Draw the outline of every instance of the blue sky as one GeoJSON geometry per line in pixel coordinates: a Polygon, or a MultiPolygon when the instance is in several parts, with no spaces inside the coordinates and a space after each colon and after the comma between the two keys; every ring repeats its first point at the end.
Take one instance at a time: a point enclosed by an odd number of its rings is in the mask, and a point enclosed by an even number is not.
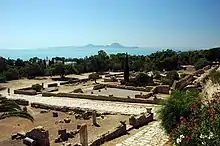
{"type": "Polygon", "coordinates": [[[109,44],[113,42],[117,42],[126,45],[136,45],[144,47],[207,47],[220,46],[220,0],[0,0],[0,48],[39,48],[55,46],[68,46],[70,45],[77,46],[89,44],[109,44]]]}

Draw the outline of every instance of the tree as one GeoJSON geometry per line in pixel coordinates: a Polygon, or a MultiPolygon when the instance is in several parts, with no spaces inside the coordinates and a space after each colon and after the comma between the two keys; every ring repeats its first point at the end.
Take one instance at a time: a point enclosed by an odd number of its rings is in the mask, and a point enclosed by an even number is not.
{"type": "Polygon", "coordinates": [[[138,73],[138,74],[135,78],[135,80],[136,84],[142,86],[146,85],[150,83],[152,83],[152,81],[153,81],[151,77],[148,76],[148,74],[142,72],[138,73]]]}
{"type": "Polygon", "coordinates": [[[2,74],[0,74],[0,83],[5,83],[6,81],[6,77],[2,74]]]}
{"type": "Polygon", "coordinates": [[[53,74],[60,75],[61,78],[64,78],[65,76],[65,65],[61,63],[57,63],[52,66],[53,68],[53,74]]]}
{"type": "Polygon", "coordinates": [[[90,79],[94,80],[97,85],[96,79],[100,78],[98,77],[100,76],[96,73],[93,73],[89,75],[89,79],[90,79]]]}
{"type": "Polygon", "coordinates": [[[6,80],[10,81],[8,80],[14,80],[19,79],[19,71],[17,69],[13,68],[9,68],[8,70],[4,72],[4,74],[6,78],[6,80]]]}
{"type": "Polygon", "coordinates": [[[24,64],[23,60],[22,60],[18,58],[15,62],[15,66],[20,67],[24,67],[25,64],[24,64]]]}
{"type": "Polygon", "coordinates": [[[2,119],[12,117],[19,117],[28,119],[32,121],[33,123],[33,119],[34,120],[32,116],[26,112],[22,110],[20,106],[15,103],[14,101],[8,100],[8,99],[4,97],[0,97],[0,119],[2,119]]]}
{"type": "Polygon", "coordinates": [[[128,61],[128,57],[127,52],[124,60],[124,81],[127,82],[129,81],[129,68],[128,61]]]}
{"type": "Polygon", "coordinates": [[[200,58],[195,64],[194,63],[195,67],[197,70],[202,68],[209,64],[209,63],[206,58],[200,58]]]}
{"type": "Polygon", "coordinates": [[[172,86],[172,85],[174,81],[174,80],[178,80],[179,78],[179,74],[175,71],[169,71],[166,76],[167,77],[163,77],[161,80],[162,84],[168,85],[172,86]]]}

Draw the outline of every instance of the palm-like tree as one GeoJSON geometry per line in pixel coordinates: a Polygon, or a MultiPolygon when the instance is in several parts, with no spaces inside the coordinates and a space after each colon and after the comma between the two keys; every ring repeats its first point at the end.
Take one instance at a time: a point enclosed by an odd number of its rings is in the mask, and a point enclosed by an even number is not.
{"type": "Polygon", "coordinates": [[[0,120],[5,118],[12,117],[20,117],[28,119],[32,121],[33,123],[33,119],[34,120],[32,116],[26,112],[22,110],[20,106],[13,101],[12,100],[8,100],[8,99],[4,97],[0,97],[0,120]]]}

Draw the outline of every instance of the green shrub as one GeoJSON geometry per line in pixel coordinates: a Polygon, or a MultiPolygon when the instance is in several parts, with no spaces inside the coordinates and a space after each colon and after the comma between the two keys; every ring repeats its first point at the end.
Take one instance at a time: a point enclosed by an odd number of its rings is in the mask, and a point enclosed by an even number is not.
{"type": "Polygon", "coordinates": [[[168,85],[172,86],[172,85],[174,81],[174,80],[164,77],[162,78],[161,79],[161,83],[164,85],[168,85]]]}
{"type": "Polygon", "coordinates": [[[170,71],[166,74],[168,75],[166,76],[168,79],[177,80],[179,79],[179,74],[175,71],[170,71]]]}
{"type": "Polygon", "coordinates": [[[39,84],[34,84],[33,86],[32,84],[32,89],[37,90],[35,91],[40,92],[42,88],[43,87],[39,84]]]}
{"type": "Polygon", "coordinates": [[[152,78],[148,76],[148,74],[141,72],[140,73],[139,72],[135,78],[135,81],[137,85],[142,86],[148,85],[149,84],[153,82],[153,79],[152,78]]]}
{"type": "Polygon", "coordinates": [[[210,63],[208,61],[206,58],[200,58],[194,65],[196,69],[196,70],[201,69],[210,63]]]}
{"type": "Polygon", "coordinates": [[[0,83],[5,83],[6,81],[6,77],[2,74],[0,74],[0,83]]]}
{"type": "Polygon", "coordinates": [[[216,72],[211,72],[210,74],[210,78],[213,83],[215,83],[220,84],[220,71],[214,71],[216,72]]]}
{"type": "Polygon", "coordinates": [[[189,74],[183,73],[181,73],[180,76],[180,78],[183,78],[189,74]]]}
{"type": "Polygon", "coordinates": [[[172,138],[175,145],[182,146],[199,146],[203,145],[210,146],[219,146],[220,144],[220,128],[219,130],[220,124],[220,98],[218,94],[217,96],[213,96],[211,100],[202,100],[204,101],[199,100],[196,102],[191,106],[191,114],[187,117],[181,117],[180,120],[181,121],[177,124],[177,128],[173,129],[171,138],[172,138]]]}
{"type": "Polygon", "coordinates": [[[9,68],[8,70],[4,72],[4,74],[6,78],[6,80],[14,80],[19,79],[19,71],[17,69],[9,68]]]}
{"type": "Polygon", "coordinates": [[[160,72],[156,71],[154,74],[154,77],[152,78],[157,79],[161,79],[161,77],[160,72]]]}
{"type": "Polygon", "coordinates": [[[161,82],[161,83],[165,85],[169,85],[172,86],[172,85],[174,81],[174,80],[178,80],[179,78],[179,74],[175,71],[170,71],[169,73],[168,71],[166,77],[162,77],[161,82]]]}
{"type": "Polygon", "coordinates": [[[96,80],[99,78],[99,74],[95,73],[93,73],[89,75],[88,78],[94,80],[96,84],[96,80]]]}
{"type": "Polygon", "coordinates": [[[163,104],[160,110],[158,111],[159,117],[162,121],[162,125],[166,132],[169,133],[170,133],[172,129],[176,128],[176,124],[180,122],[180,118],[181,116],[186,117],[190,114],[191,107],[193,103],[197,100],[199,95],[199,91],[197,90],[190,90],[186,91],[175,91],[171,94],[170,98],[166,99],[163,104]]]}

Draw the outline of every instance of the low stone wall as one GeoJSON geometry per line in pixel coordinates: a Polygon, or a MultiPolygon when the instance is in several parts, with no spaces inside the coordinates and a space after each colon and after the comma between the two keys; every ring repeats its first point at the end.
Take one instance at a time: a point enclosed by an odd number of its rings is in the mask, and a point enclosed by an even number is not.
{"type": "Polygon", "coordinates": [[[61,97],[78,98],[85,99],[98,100],[111,101],[124,102],[141,103],[156,104],[160,103],[162,99],[157,99],[153,100],[147,99],[129,98],[125,98],[112,96],[111,97],[107,96],[95,95],[76,94],[72,93],[56,93],[58,94],[54,93],[45,92],[41,94],[43,95],[41,96],[45,96],[47,97],[52,96],[61,97]]]}
{"type": "Polygon", "coordinates": [[[193,75],[188,75],[183,78],[179,80],[174,83],[176,85],[171,87],[174,89],[178,89],[181,90],[182,89],[186,86],[192,83],[192,82],[195,78],[194,79],[193,75]]]}
{"type": "Polygon", "coordinates": [[[93,89],[94,90],[98,90],[104,88],[106,86],[103,84],[98,84],[94,86],[93,89]]]}
{"type": "Polygon", "coordinates": [[[144,94],[139,94],[135,95],[135,98],[142,98],[146,99],[152,96],[153,94],[151,91],[150,93],[144,94]]]}
{"type": "Polygon", "coordinates": [[[205,73],[206,72],[202,69],[200,69],[196,71],[193,75],[197,76],[201,76],[200,75],[205,73]]]}
{"type": "Polygon", "coordinates": [[[51,92],[58,91],[58,87],[49,87],[51,88],[47,88],[43,91],[46,92],[51,92]]]}
{"type": "Polygon", "coordinates": [[[14,94],[18,94],[31,95],[37,95],[37,92],[36,91],[31,89],[29,90],[22,90],[18,89],[20,90],[14,90],[14,94]]]}
{"type": "Polygon", "coordinates": [[[126,128],[126,124],[120,124],[119,126],[110,131],[109,131],[106,133],[100,136],[95,140],[88,145],[91,146],[99,146],[104,143],[104,142],[109,141],[116,138],[126,134],[127,132],[126,128]]]}
{"type": "Polygon", "coordinates": [[[29,101],[22,99],[9,99],[11,100],[18,104],[19,105],[28,106],[29,105],[29,101]]]}
{"type": "Polygon", "coordinates": [[[31,107],[36,108],[44,109],[48,109],[52,110],[66,112],[71,111],[75,110],[70,108],[69,107],[63,106],[58,106],[45,104],[39,103],[31,103],[31,107]]]}
{"type": "Polygon", "coordinates": [[[207,70],[211,68],[211,66],[209,65],[206,66],[202,69],[207,70]]]}
{"type": "Polygon", "coordinates": [[[135,117],[136,116],[131,116],[129,119],[129,124],[133,126],[135,128],[136,128],[146,125],[150,122],[153,121],[153,113],[151,113],[147,115],[143,114],[140,115],[135,117]]]}
{"type": "Polygon", "coordinates": [[[170,93],[170,89],[169,85],[159,85],[155,87],[150,91],[154,94],[160,93],[165,94],[169,94],[170,93]]]}
{"type": "Polygon", "coordinates": [[[114,88],[123,89],[130,90],[141,91],[150,92],[153,87],[153,86],[140,87],[128,86],[122,85],[118,85],[104,84],[106,87],[110,88],[114,88]]]}
{"type": "MultiPolygon", "coordinates": [[[[92,115],[92,114],[94,110],[86,108],[75,107],[59,106],[46,104],[40,103],[31,103],[31,107],[36,108],[38,108],[48,110],[52,110],[56,111],[67,112],[71,111],[78,114],[84,114],[82,113],[86,114],[85,113],[88,115],[92,115]]],[[[109,112],[105,112],[102,114],[107,115],[111,114],[115,114],[117,113],[109,112]]]]}

